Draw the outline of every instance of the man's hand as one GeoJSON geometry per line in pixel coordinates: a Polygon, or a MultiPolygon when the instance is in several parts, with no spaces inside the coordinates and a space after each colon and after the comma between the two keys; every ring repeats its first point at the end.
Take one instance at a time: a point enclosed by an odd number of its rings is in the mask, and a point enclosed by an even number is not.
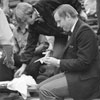
{"type": "Polygon", "coordinates": [[[53,50],[49,50],[47,49],[46,51],[42,53],[43,55],[44,53],[45,57],[49,57],[52,56],[53,52],[53,50]]]}
{"type": "Polygon", "coordinates": [[[60,60],[53,57],[45,57],[42,59],[45,64],[52,65],[58,67],[60,67],[60,60]]]}

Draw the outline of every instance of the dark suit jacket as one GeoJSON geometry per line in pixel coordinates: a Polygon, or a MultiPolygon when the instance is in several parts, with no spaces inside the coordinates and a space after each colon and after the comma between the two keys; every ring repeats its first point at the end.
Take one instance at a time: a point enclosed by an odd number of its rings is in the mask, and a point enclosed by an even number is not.
{"type": "Polygon", "coordinates": [[[74,30],[70,38],[70,39],[67,44],[64,51],[63,58],[61,60],[60,67],[61,71],[65,72],[65,74],[69,82],[69,88],[73,96],[74,97],[78,100],[80,98],[85,98],[85,100],[95,92],[95,88],[96,90],[99,84],[98,80],[100,76],[100,62],[99,55],[98,51],[97,38],[95,34],[91,28],[86,24],[83,21],[79,20],[77,22],[74,30]],[[94,80],[97,79],[98,81],[94,80]]]}

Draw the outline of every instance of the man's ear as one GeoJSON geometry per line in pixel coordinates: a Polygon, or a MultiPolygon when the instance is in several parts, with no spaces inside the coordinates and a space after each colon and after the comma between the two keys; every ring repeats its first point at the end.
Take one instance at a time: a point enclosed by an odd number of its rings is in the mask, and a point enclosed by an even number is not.
{"type": "Polygon", "coordinates": [[[66,16],[67,18],[71,18],[71,15],[68,13],[66,13],[66,16]]]}

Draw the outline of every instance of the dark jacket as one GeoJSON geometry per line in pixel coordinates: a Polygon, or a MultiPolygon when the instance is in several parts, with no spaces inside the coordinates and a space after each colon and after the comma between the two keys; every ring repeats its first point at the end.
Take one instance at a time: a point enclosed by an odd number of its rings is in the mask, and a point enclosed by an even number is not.
{"type": "Polygon", "coordinates": [[[64,50],[64,52],[63,56],[61,60],[60,67],[61,71],[65,72],[65,74],[67,78],[70,85],[69,86],[69,87],[71,90],[72,95],[77,99],[82,100],[83,97],[84,98],[89,98],[87,97],[93,95],[93,92],[97,91],[98,85],[100,84],[96,79],[98,80],[100,76],[100,61],[97,42],[97,37],[91,28],[86,24],[80,20],[77,21],[79,22],[77,22],[74,30],[71,36],[69,41],[66,46],[64,50]],[[77,80],[76,83],[73,83],[74,80],[77,80]],[[81,99],[79,99],[80,97],[81,99]]]}
{"type": "Polygon", "coordinates": [[[98,69],[100,66],[99,55],[97,41],[97,37],[91,28],[86,24],[80,20],[79,19],[75,27],[74,32],[73,32],[71,37],[65,48],[63,58],[61,61],[61,70],[64,71],[73,72],[71,73],[76,72],[76,73],[78,72],[82,72],[80,73],[79,74],[81,78],[82,79],[86,79],[92,77],[98,76],[98,69]],[[66,60],[63,60],[64,59],[66,60]]]}

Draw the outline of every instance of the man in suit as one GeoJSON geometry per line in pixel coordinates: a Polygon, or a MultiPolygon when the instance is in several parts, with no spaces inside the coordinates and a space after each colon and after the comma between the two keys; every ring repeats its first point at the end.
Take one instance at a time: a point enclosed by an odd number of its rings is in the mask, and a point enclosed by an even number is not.
{"type": "MultiPolygon", "coordinates": [[[[34,54],[34,50],[36,46],[38,40],[39,34],[52,35],[56,37],[58,42],[59,41],[61,40],[60,45],[61,43],[61,47],[62,47],[63,44],[64,46],[67,40],[65,37],[68,37],[64,35],[61,35],[62,29],[60,29],[57,27],[53,17],[53,11],[60,5],[64,3],[66,3],[70,4],[76,8],[80,13],[81,9],[81,4],[77,1],[79,0],[72,0],[74,1],[66,0],[39,0],[36,4],[32,6],[32,5],[29,4],[24,2],[25,3],[19,3],[16,8],[15,13],[16,18],[19,23],[28,23],[29,27],[29,34],[27,42],[28,42],[24,53],[22,55],[22,60],[21,60],[23,64],[17,71],[15,74],[15,77],[20,76],[24,71],[26,68],[26,71],[30,74],[31,71],[32,73],[31,75],[35,78],[37,77],[39,70],[38,72],[40,65],[41,65],[40,62],[38,62],[34,64],[34,60],[35,60],[41,57],[41,55],[37,55],[39,56],[37,58],[34,54]],[[35,56],[35,59],[32,58],[35,56]],[[39,66],[39,67],[35,67],[35,66],[39,66]],[[29,69],[32,68],[31,70],[29,69]]],[[[61,48],[60,47],[60,51],[62,49],[63,51],[63,48],[61,48]]],[[[58,54],[60,54],[59,51],[58,54]]]]}
{"type": "Polygon", "coordinates": [[[98,92],[99,86],[100,69],[98,48],[96,35],[90,27],[90,26],[85,23],[78,18],[78,12],[71,6],[67,4],[64,4],[60,6],[54,11],[54,18],[57,23],[57,26],[63,28],[63,29],[66,33],[65,32],[66,36],[68,33],[69,37],[70,37],[68,42],[65,47],[63,55],[61,59],[59,59],[52,57],[45,57],[43,60],[44,63],[58,67],[61,71],[61,73],[49,78],[38,85],[38,89],[40,98],[40,100],[62,100],[66,97],[71,97],[77,100],[83,100],[90,99],[96,96],[96,92],[98,92]]]}

